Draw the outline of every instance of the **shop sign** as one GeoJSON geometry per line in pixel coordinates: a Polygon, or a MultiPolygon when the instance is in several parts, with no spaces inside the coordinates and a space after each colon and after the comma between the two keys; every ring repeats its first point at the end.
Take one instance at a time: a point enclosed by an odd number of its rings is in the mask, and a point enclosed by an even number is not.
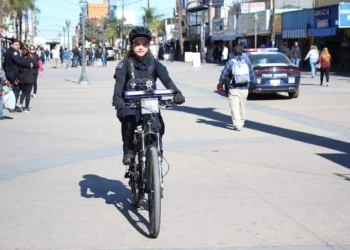
{"type": "Polygon", "coordinates": [[[322,16],[330,15],[330,9],[328,8],[323,8],[325,9],[320,9],[314,10],[313,14],[315,17],[322,16]]]}
{"type": "Polygon", "coordinates": [[[238,19],[238,36],[243,36],[254,35],[255,31],[255,25],[254,16],[257,15],[257,34],[269,32],[270,28],[270,10],[266,10],[266,11],[259,12],[254,14],[250,14],[240,15],[238,19]]]}
{"type": "Polygon", "coordinates": [[[218,31],[223,31],[224,29],[224,18],[217,18],[212,20],[212,26],[213,24],[212,30],[213,32],[218,31]]]}
{"type": "Polygon", "coordinates": [[[46,37],[46,43],[59,43],[60,42],[60,38],[54,37],[46,37]]]}
{"type": "Polygon", "coordinates": [[[262,11],[266,10],[265,9],[265,2],[252,2],[250,3],[242,3],[241,6],[241,13],[254,13],[262,11]]]}
{"type": "Polygon", "coordinates": [[[275,33],[282,33],[282,15],[280,14],[276,15],[275,16],[274,20],[275,22],[275,33]]]}
{"type": "Polygon", "coordinates": [[[321,20],[317,20],[317,28],[328,28],[329,26],[329,19],[325,19],[321,20]]]}
{"type": "Polygon", "coordinates": [[[350,3],[340,3],[339,6],[339,20],[338,22],[339,28],[350,28],[350,3]]]}

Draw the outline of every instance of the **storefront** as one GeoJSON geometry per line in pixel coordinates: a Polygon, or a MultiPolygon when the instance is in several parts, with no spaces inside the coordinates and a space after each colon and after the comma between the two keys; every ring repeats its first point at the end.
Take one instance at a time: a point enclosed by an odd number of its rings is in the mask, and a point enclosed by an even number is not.
{"type": "MultiPolygon", "coordinates": [[[[311,39],[308,36],[308,29],[314,27],[314,23],[313,10],[311,9],[304,9],[302,10],[282,13],[282,37],[283,41],[287,42],[289,48],[293,46],[296,41],[298,42],[302,53],[302,57],[306,55],[308,52],[312,43],[311,39]]],[[[303,64],[303,59],[302,62],[303,64]]]]}
{"type": "Polygon", "coordinates": [[[314,28],[308,29],[308,34],[310,37],[314,37],[313,42],[318,48],[320,51],[325,47],[327,47],[332,56],[332,63],[340,63],[340,58],[342,39],[344,35],[344,30],[338,29],[339,7],[338,5],[333,5],[331,6],[326,6],[318,8],[314,8],[313,10],[314,24],[314,28]]]}
{"type": "Polygon", "coordinates": [[[256,35],[257,33],[257,46],[259,47],[262,45],[267,46],[271,46],[271,41],[270,37],[271,33],[270,16],[270,10],[260,11],[260,12],[241,15],[238,18],[237,38],[244,37],[251,43],[246,45],[249,47],[254,47],[255,25],[255,21],[257,25],[256,35]],[[256,19],[254,18],[256,14],[256,19]]]}

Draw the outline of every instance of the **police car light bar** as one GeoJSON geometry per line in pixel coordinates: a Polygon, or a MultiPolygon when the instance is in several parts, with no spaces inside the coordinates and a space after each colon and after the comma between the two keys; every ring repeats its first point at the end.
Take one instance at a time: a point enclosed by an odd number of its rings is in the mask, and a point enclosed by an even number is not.
{"type": "Polygon", "coordinates": [[[156,95],[169,95],[174,93],[174,90],[170,89],[161,89],[159,90],[154,90],[154,92],[152,92],[156,95]]]}
{"type": "Polygon", "coordinates": [[[144,95],[147,93],[144,91],[125,91],[125,96],[139,96],[144,95]]]}
{"type": "Polygon", "coordinates": [[[252,48],[248,49],[244,49],[244,52],[278,52],[278,48],[261,48],[253,49],[255,48],[252,48]]]}

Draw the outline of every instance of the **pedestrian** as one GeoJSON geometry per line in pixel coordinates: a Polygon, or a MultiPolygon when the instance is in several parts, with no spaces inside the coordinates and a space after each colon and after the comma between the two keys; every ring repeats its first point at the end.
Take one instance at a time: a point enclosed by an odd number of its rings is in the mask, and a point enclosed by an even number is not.
{"type": "Polygon", "coordinates": [[[93,49],[91,49],[87,51],[87,53],[89,56],[89,65],[92,66],[94,65],[93,55],[94,57],[93,49]]]}
{"type": "Polygon", "coordinates": [[[37,63],[38,67],[38,68],[33,67],[34,75],[34,80],[33,84],[34,90],[32,95],[30,96],[37,99],[37,84],[38,76],[42,76],[43,69],[42,64],[42,62],[38,54],[37,54],[35,46],[31,45],[30,48],[30,56],[33,60],[33,61],[37,63]]]}
{"type": "Polygon", "coordinates": [[[18,109],[26,113],[30,113],[29,105],[31,97],[31,93],[33,85],[35,80],[34,79],[35,69],[38,69],[38,65],[36,61],[31,58],[30,53],[28,49],[24,48],[22,51],[22,56],[23,60],[34,65],[33,69],[22,67],[19,68],[18,80],[20,89],[21,89],[20,103],[18,109]],[[25,99],[25,105],[23,109],[23,103],[25,99]]]}
{"type": "Polygon", "coordinates": [[[97,62],[97,66],[100,67],[101,67],[101,58],[102,54],[101,53],[101,49],[97,49],[95,53],[95,57],[97,62]]]}
{"type": "Polygon", "coordinates": [[[324,85],[323,84],[323,78],[325,74],[326,76],[326,85],[328,88],[329,84],[329,76],[331,64],[332,58],[329,52],[327,47],[325,47],[322,51],[322,52],[318,60],[321,64],[320,73],[321,71],[320,78],[320,86],[324,85]]]}
{"type": "Polygon", "coordinates": [[[169,58],[170,62],[173,62],[174,58],[174,50],[172,46],[170,46],[169,53],[169,58]]]}
{"type": "Polygon", "coordinates": [[[311,67],[311,71],[312,75],[311,78],[315,78],[314,77],[316,73],[316,69],[315,66],[319,58],[319,52],[316,45],[312,45],[310,49],[310,50],[306,56],[304,60],[305,62],[308,58],[311,67]]]}
{"type": "Polygon", "coordinates": [[[72,67],[77,67],[78,65],[79,58],[80,52],[77,46],[74,46],[73,51],[72,49],[73,57],[73,63],[72,67]]]}
{"type": "Polygon", "coordinates": [[[224,64],[226,64],[228,60],[228,49],[225,43],[223,43],[223,47],[222,51],[221,60],[224,64]]]}
{"type": "Polygon", "coordinates": [[[246,56],[243,56],[243,48],[240,46],[235,46],[233,50],[234,55],[233,59],[229,60],[226,64],[220,76],[219,83],[217,87],[219,92],[223,92],[223,87],[224,85],[229,87],[228,95],[231,111],[234,130],[240,131],[244,125],[245,121],[246,105],[250,86],[251,84],[254,92],[256,92],[256,85],[252,66],[246,56]]]}
{"type": "Polygon", "coordinates": [[[57,46],[54,46],[54,50],[53,48],[52,51],[51,51],[54,63],[54,64],[53,68],[57,68],[58,60],[60,57],[60,52],[57,48],[57,46]]]}
{"type": "Polygon", "coordinates": [[[42,67],[44,64],[45,60],[45,56],[43,52],[40,47],[39,45],[36,49],[36,53],[39,57],[41,61],[42,67]]]}
{"type": "MultiPolygon", "coordinates": [[[[34,64],[25,60],[22,59],[19,52],[20,45],[20,41],[16,39],[12,41],[11,46],[7,51],[5,55],[5,62],[4,66],[5,74],[6,78],[10,81],[12,86],[12,90],[14,93],[16,100],[16,105],[21,91],[18,85],[18,79],[17,79],[19,71],[19,67],[32,68],[34,67],[34,64]]],[[[17,111],[22,112],[18,109],[17,105],[14,110],[8,110],[11,112],[17,111]]]]}
{"type": "Polygon", "coordinates": [[[68,63],[70,63],[70,54],[67,50],[67,48],[64,49],[63,58],[62,56],[64,64],[66,64],[66,70],[68,67],[68,63]]]}
{"type": "Polygon", "coordinates": [[[290,59],[291,58],[290,53],[290,49],[288,47],[287,42],[283,42],[283,44],[281,48],[281,52],[287,57],[290,59]]]}
{"type": "MultiPolygon", "coordinates": [[[[139,123],[141,116],[140,112],[136,109],[126,107],[125,103],[128,99],[124,99],[124,90],[131,87],[131,91],[135,91],[144,86],[149,86],[149,82],[151,82],[151,89],[155,84],[158,77],[160,79],[165,88],[174,90],[174,102],[177,104],[181,104],[185,102],[185,98],[169,76],[167,69],[156,59],[152,56],[149,49],[152,36],[151,31],[144,27],[140,26],[135,26],[130,31],[128,36],[131,48],[127,53],[125,59],[119,62],[115,70],[115,82],[113,98],[113,105],[117,110],[117,116],[122,125],[122,131],[123,149],[124,153],[123,160],[124,165],[130,165],[134,163],[134,132],[139,123]]],[[[164,123],[160,113],[154,116],[161,129],[160,134],[162,137],[164,133],[164,123]]]]}
{"type": "Polygon", "coordinates": [[[46,61],[50,61],[50,53],[48,49],[45,50],[45,55],[46,57],[45,56],[46,61]]]}
{"type": "Polygon", "coordinates": [[[295,42],[293,48],[292,46],[290,54],[291,58],[293,64],[299,67],[300,66],[299,63],[300,65],[301,53],[299,45],[298,47],[298,42],[295,42]]]}
{"type": "Polygon", "coordinates": [[[5,75],[0,68],[0,120],[9,119],[13,119],[13,118],[5,116],[3,116],[3,100],[2,95],[4,94],[3,91],[3,86],[11,86],[11,82],[6,79],[5,75]]]}
{"type": "Polygon", "coordinates": [[[62,68],[63,60],[63,55],[64,51],[62,46],[60,46],[60,51],[59,49],[60,53],[61,66],[62,68]]]}
{"type": "Polygon", "coordinates": [[[107,54],[105,46],[104,48],[103,46],[102,51],[101,58],[103,67],[106,67],[107,65],[107,54]]]}

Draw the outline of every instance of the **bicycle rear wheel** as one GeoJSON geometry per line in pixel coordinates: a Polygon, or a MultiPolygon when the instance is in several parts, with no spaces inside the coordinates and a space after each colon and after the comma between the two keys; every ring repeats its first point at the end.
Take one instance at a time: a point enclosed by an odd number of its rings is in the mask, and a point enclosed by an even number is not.
{"type": "Polygon", "coordinates": [[[130,180],[132,196],[132,205],[137,208],[139,208],[142,202],[144,195],[141,177],[142,179],[142,174],[140,170],[140,167],[138,163],[138,156],[139,155],[135,154],[135,162],[133,166],[132,165],[133,176],[131,173],[130,178],[130,180]]]}
{"type": "Polygon", "coordinates": [[[160,166],[157,149],[153,147],[150,147],[147,152],[146,165],[147,169],[148,195],[149,217],[150,227],[150,232],[151,236],[155,238],[158,237],[160,231],[161,213],[161,197],[160,166]]]}

